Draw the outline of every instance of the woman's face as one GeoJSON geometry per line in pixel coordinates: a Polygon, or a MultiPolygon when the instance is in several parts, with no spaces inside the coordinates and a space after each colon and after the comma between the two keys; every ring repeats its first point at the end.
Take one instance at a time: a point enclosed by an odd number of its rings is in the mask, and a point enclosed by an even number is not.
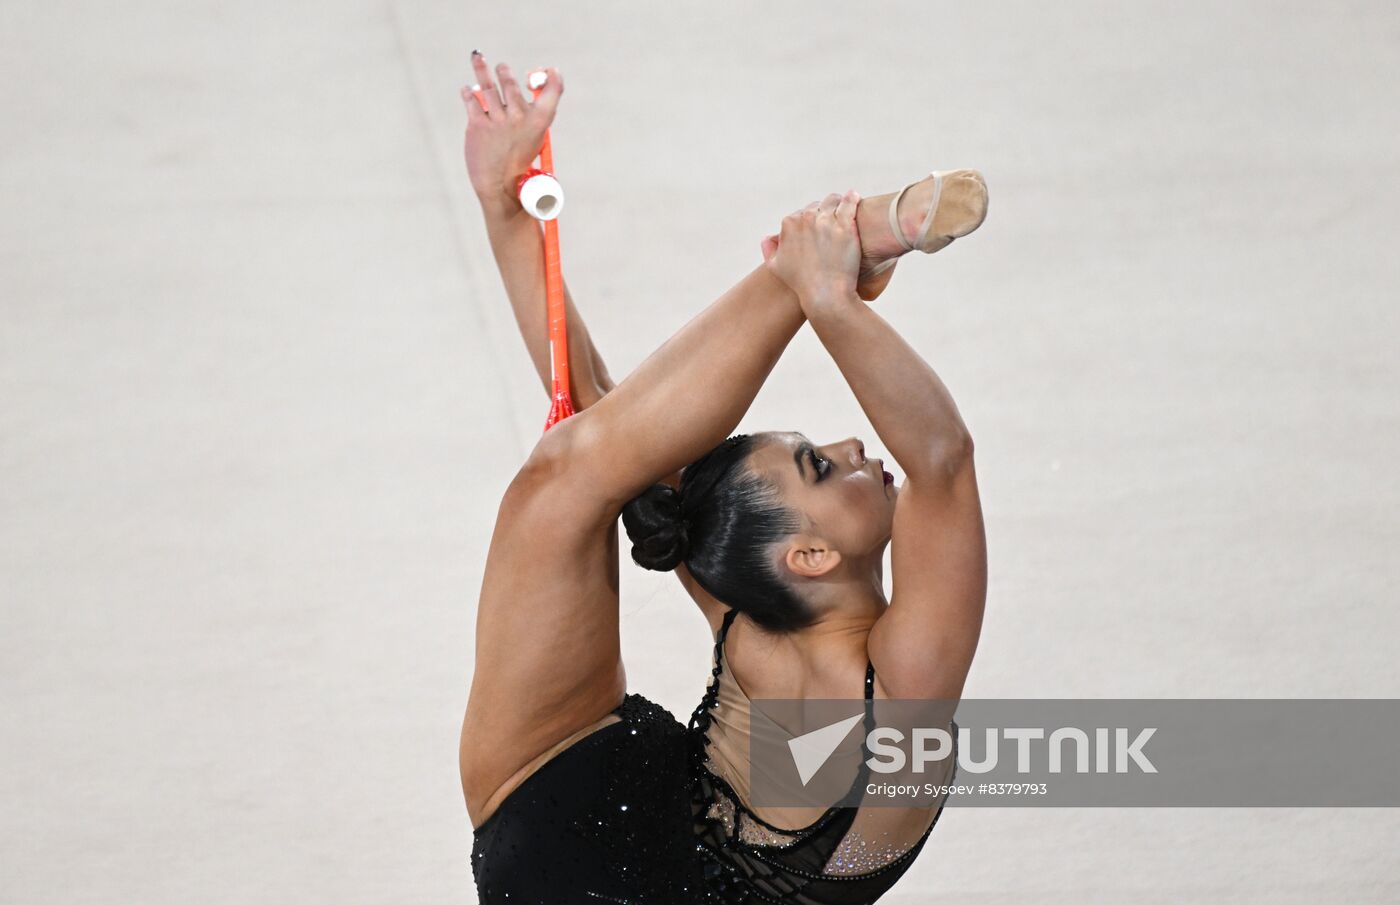
{"type": "Polygon", "coordinates": [[[898,489],[880,459],[866,459],[863,442],[855,438],[816,447],[803,434],[784,432],[761,434],[764,442],[750,454],[748,466],[776,488],[781,501],[804,519],[803,532],[822,539],[850,563],[881,552],[891,536],[895,503],[898,489]]]}

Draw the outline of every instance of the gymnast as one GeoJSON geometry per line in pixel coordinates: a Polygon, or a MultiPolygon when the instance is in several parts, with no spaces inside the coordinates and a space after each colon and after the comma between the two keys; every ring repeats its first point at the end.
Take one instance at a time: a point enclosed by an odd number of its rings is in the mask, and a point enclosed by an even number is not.
{"type": "MultiPolygon", "coordinates": [[[[759,699],[959,699],[977,645],[986,593],[986,543],[969,432],[940,377],[870,305],[891,280],[894,261],[907,251],[935,252],[979,227],[987,210],[987,187],[974,170],[937,172],[890,195],[833,194],[785,217],[777,234],[761,239],[762,263],[669,339],[621,383],[614,384],[573,302],[566,298],[571,387],[577,414],[544,433],[504,493],[488,552],[477,611],[475,668],[461,735],[460,775],[474,835],[471,863],[482,903],[790,903],[838,905],[873,902],[894,885],[923,847],[942,807],[757,808],[749,801],[749,701],[759,699]],[[711,681],[688,726],[626,686],[619,639],[619,516],[638,566],[675,573],[710,625],[715,660],[711,681]],[[856,437],[821,445],[789,430],[730,436],[792,337],[810,323],[905,479],[902,486],[856,437]],[[882,561],[890,544],[893,593],[885,595],[882,561]]],[[[551,382],[540,227],[515,198],[516,179],[530,167],[559,104],[564,82],[555,70],[532,102],[505,64],[492,68],[474,51],[475,94],[467,89],[466,164],[507,295],[546,392],[551,382]]]]}

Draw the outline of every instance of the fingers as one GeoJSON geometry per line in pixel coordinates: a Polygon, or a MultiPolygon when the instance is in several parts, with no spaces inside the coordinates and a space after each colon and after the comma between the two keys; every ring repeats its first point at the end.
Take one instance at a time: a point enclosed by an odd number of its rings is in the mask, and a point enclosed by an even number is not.
{"type": "Polygon", "coordinates": [[[508,112],[523,113],[527,108],[526,102],[519,85],[507,64],[501,63],[496,66],[496,71],[499,81],[501,95],[508,112]]]}
{"type": "Polygon", "coordinates": [[[534,100],[534,109],[537,115],[542,116],[547,122],[552,120],[564,89],[564,85],[562,77],[558,70],[550,66],[542,70],[536,70],[544,73],[546,77],[546,82],[534,100]]]}
{"type": "Polygon", "coordinates": [[[487,115],[498,114],[501,110],[501,104],[499,96],[491,76],[491,71],[483,55],[478,51],[473,51],[471,61],[477,84],[473,86],[471,90],[487,115]]]}
{"type": "Polygon", "coordinates": [[[843,225],[853,224],[860,196],[852,190],[845,193],[832,193],[819,201],[815,201],[785,218],[784,223],[791,223],[795,225],[805,222],[813,222],[822,215],[830,216],[843,225]]]}
{"type": "Polygon", "coordinates": [[[478,111],[468,105],[469,123],[485,118],[497,118],[512,117],[531,112],[544,119],[546,127],[552,120],[564,88],[563,79],[557,69],[549,68],[532,71],[532,78],[537,73],[545,77],[545,82],[533,104],[526,98],[526,87],[521,85],[506,63],[496,65],[494,80],[491,68],[480,51],[472,51],[471,62],[477,84],[463,90],[463,99],[474,98],[478,111]]]}
{"type": "Polygon", "coordinates": [[[838,221],[845,223],[854,223],[860,196],[853,189],[843,195],[835,211],[835,215],[838,221]]]}
{"type": "Polygon", "coordinates": [[[481,121],[487,120],[488,116],[483,103],[479,96],[482,92],[475,86],[461,88],[460,94],[467,111],[468,126],[481,121]]]}
{"type": "MultiPolygon", "coordinates": [[[[841,194],[833,193],[818,201],[814,201],[784,218],[782,229],[787,230],[795,229],[818,222],[818,218],[823,215],[836,217],[842,209],[842,204],[849,203],[850,213],[844,216],[846,220],[853,220],[855,206],[858,196],[854,196],[856,200],[847,202],[847,197],[852,197],[854,193],[841,194]]],[[[781,240],[781,230],[778,239],[781,240]]]]}
{"type": "Polygon", "coordinates": [[[780,245],[784,238],[801,231],[815,222],[820,203],[815,201],[783,218],[777,238],[778,240],[775,246],[780,245]]]}
{"type": "Polygon", "coordinates": [[[787,240],[797,232],[802,230],[804,225],[815,213],[815,203],[785,216],[781,222],[778,237],[778,245],[787,240]]]}

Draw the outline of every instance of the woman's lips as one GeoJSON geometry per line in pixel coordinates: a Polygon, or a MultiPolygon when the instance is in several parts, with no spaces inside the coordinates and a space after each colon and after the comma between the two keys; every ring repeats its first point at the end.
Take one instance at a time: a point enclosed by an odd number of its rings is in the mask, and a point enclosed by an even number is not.
{"type": "Polygon", "coordinates": [[[882,471],[884,483],[887,486],[893,484],[894,480],[894,476],[890,472],[886,471],[882,471]]]}

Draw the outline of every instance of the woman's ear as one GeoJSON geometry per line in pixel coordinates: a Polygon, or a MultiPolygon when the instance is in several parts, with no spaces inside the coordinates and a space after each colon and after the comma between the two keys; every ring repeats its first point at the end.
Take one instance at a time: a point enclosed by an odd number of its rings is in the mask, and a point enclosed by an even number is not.
{"type": "Polygon", "coordinates": [[[834,570],[841,561],[841,554],[819,538],[803,535],[795,535],[785,554],[785,565],[795,575],[806,578],[818,578],[834,570]]]}

